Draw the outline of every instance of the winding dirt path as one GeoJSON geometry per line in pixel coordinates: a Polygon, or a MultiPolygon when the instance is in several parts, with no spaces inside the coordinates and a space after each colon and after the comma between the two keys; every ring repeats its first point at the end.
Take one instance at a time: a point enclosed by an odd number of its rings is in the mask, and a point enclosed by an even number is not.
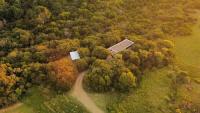
{"type": "Polygon", "coordinates": [[[80,74],[79,75],[76,81],[76,82],[72,91],[72,96],[74,97],[78,100],[92,113],[105,113],[100,109],[98,108],[92,100],[87,94],[84,90],[82,85],[83,79],[84,76],[86,72],[84,72],[80,74]]]}
{"type": "Polygon", "coordinates": [[[0,113],[5,113],[10,112],[10,111],[23,105],[22,103],[17,103],[13,105],[6,108],[0,110],[0,113]]]}

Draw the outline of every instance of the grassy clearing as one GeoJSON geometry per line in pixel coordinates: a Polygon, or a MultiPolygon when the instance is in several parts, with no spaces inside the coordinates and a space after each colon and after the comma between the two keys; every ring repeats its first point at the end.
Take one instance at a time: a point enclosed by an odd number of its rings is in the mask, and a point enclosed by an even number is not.
{"type": "Polygon", "coordinates": [[[90,94],[90,95],[99,107],[100,107],[109,113],[111,112],[116,113],[114,112],[131,113],[169,113],[169,110],[167,100],[169,100],[168,96],[171,90],[171,78],[168,77],[170,76],[167,76],[171,69],[169,68],[165,68],[163,69],[155,70],[150,72],[146,72],[141,82],[141,86],[134,92],[132,92],[128,94],[105,93],[106,94],[93,94],[95,93],[90,94]]]}
{"type": "Polygon", "coordinates": [[[99,108],[100,108],[104,111],[107,112],[109,108],[113,107],[111,106],[118,103],[122,100],[124,100],[122,99],[128,95],[123,93],[109,92],[107,93],[90,93],[89,95],[93,100],[99,108]]]}
{"type": "Polygon", "coordinates": [[[32,89],[28,92],[28,93],[25,99],[22,100],[23,105],[17,108],[13,109],[9,111],[7,112],[9,113],[90,113],[81,105],[73,98],[68,95],[57,95],[56,93],[49,90],[45,88],[41,87],[36,87],[32,89]]]}
{"type": "MultiPolygon", "coordinates": [[[[192,35],[187,37],[182,37],[176,38],[173,40],[175,44],[174,53],[176,54],[177,58],[176,57],[177,63],[177,65],[183,70],[187,71],[189,74],[189,75],[193,81],[189,84],[182,85],[178,90],[178,94],[179,98],[177,98],[177,103],[180,104],[186,103],[185,101],[189,102],[196,106],[199,106],[200,108],[200,21],[199,21],[196,26],[194,26],[192,35]]],[[[200,20],[200,13],[199,13],[195,16],[198,17],[198,15],[200,20]]]]}
{"type": "Polygon", "coordinates": [[[194,31],[192,35],[187,37],[182,37],[176,38],[173,40],[175,44],[175,47],[174,52],[176,55],[176,57],[178,65],[179,66],[184,70],[190,71],[189,72],[191,77],[195,79],[200,80],[200,48],[200,21],[199,24],[194,27],[193,30],[194,31]]]}
{"type": "Polygon", "coordinates": [[[141,85],[137,90],[126,97],[119,105],[115,107],[116,109],[114,110],[118,112],[129,113],[169,113],[169,110],[167,100],[169,99],[168,95],[169,95],[171,89],[170,88],[171,80],[169,76],[167,76],[170,71],[170,69],[166,68],[164,69],[157,70],[150,72],[146,72],[146,73],[143,77],[142,82],[141,80],[141,85]]]}

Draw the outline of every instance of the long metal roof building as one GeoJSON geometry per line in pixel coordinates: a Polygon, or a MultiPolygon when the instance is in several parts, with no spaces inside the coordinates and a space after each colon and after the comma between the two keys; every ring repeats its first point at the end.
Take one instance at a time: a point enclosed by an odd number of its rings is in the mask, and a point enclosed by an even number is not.
{"type": "Polygon", "coordinates": [[[107,49],[113,54],[115,54],[126,49],[135,43],[127,39],[124,40],[114,45],[107,49]]]}

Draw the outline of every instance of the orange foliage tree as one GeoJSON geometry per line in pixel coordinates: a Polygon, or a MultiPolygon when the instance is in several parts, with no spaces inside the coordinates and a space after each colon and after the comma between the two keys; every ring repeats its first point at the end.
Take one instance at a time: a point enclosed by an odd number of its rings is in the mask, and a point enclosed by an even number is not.
{"type": "Polygon", "coordinates": [[[49,74],[50,81],[54,83],[52,84],[55,84],[56,88],[58,88],[62,90],[69,90],[71,88],[75,81],[77,76],[77,71],[71,60],[70,60],[66,58],[63,58],[56,61],[52,62],[51,62],[48,64],[49,74]]]}

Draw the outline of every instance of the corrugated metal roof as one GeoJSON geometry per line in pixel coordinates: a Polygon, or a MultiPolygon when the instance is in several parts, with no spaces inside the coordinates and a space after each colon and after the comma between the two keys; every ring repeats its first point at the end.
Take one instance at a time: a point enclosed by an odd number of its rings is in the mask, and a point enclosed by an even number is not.
{"type": "Polygon", "coordinates": [[[79,55],[78,51],[72,51],[74,52],[70,52],[70,56],[72,60],[75,60],[80,59],[80,55],[79,55]]]}
{"type": "Polygon", "coordinates": [[[124,40],[114,45],[107,49],[110,50],[112,54],[115,54],[126,49],[135,43],[127,39],[124,40]]]}

